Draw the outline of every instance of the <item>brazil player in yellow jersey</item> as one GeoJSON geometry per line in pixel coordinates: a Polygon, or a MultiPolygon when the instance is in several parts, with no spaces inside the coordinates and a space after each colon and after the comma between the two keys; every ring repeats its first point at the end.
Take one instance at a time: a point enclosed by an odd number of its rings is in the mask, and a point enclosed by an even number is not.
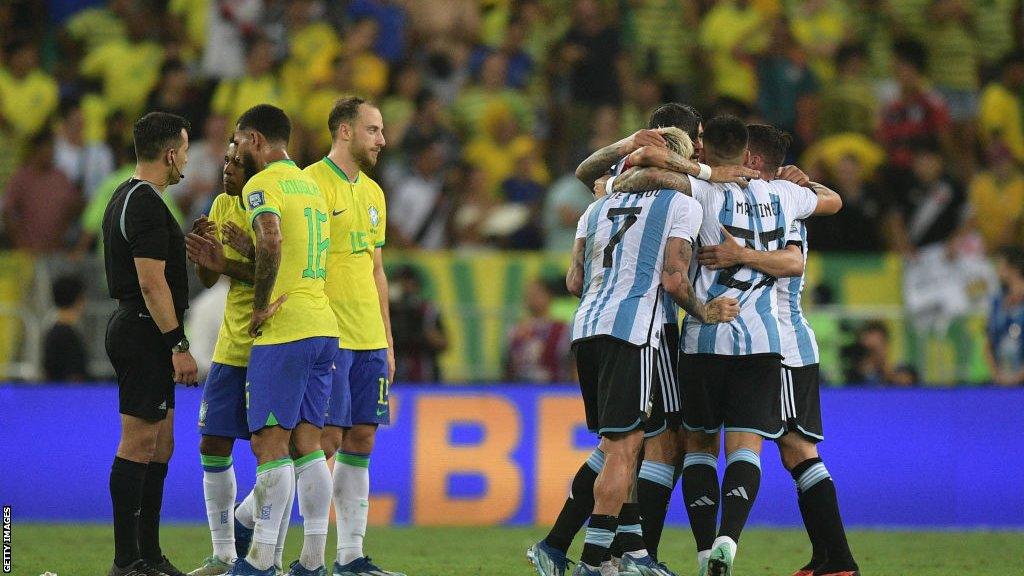
{"type": "Polygon", "coordinates": [[[247,171],[255,172],[243,189],[242,198],[254,233],[255,255],[252,311],[248,331],[254,339],[247,372],[246,397],[248,427],[252,434],[251,445],[258,462],[254,507],[257,512],[252,542],[246,558],[239,558],[228,574],[236,576],[273,576],[276,545],[284,515],[297,490],[300,512],[304,519],[304,544],[300,558],[291,564],[290,576],[324,575],[324,554],[331,497],[331,477],[319,442],[331,387],[331,369],[338,349],[338,327],[325,292],[327,253],[330,246],[329,209],[316,183],[289,159],[286,151],[292,125],[283,110],[263,103],[247,110],[238,120],[233,138],[247,171]],[[290,458],[289,442],[297,459],[290,458]]]}
{"type": "Polygon", "coordinates": [[[378,108],[358,97],[345,97],[335,103],[327,121],[333,143],[329,155],[304,170],[320,187],[328,204],[332,242],[328,255],[327,293],[338,322],[340,337],[330,405],[322,440],[326,454],[336,454],[333,480],[338,536],[337,557],[333,570],[334,576],[399,575],[380,569],[365,556],[362,546],[367,524],[369,489],[369,461],[378,425],[390,423],[388,388],[394,373],[394,358],[389,315],[387,279],[382,265],[382,248],[385,243],[386,209],[383,191],[365,172],[375,167],[379,153],[385,145],[382,116],[378,108]]]}
{"type": "Polygon", "coordinates": [[[199,415],[200,443],[199,448],[204,475],[203,488],[214,552],[201,567],[191,572],[188,576],[216,576],[228,571],[236,558],[234,525],[232,511],[236,495],[236,482],[231,455],[235,439],[250,439],[245,408],[245,378],[253,339],[248,335],[253,299],[253,266],[251,253],[242,254],[224,243],[223,229],[229,221],[238,226],[247,226],[245,209],[241,201],[242,188],[249,178],[237,153],[237,145],[232,142],[228,147],[223,166],[223,192],[215,198],[208,217],[199,218],[186,238],[188,257],[194,262],[197,276],[206,288],[214,287],[222,274],[230,279],[224,315],[219,331],[210,372],[205,382],[199,415]]]}

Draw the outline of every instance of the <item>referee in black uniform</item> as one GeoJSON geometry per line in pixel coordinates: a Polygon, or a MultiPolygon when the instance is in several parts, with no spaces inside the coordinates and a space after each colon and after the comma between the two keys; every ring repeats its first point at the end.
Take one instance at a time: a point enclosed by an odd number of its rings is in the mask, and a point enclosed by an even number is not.
{"type": "Polygon", "coordinates": [[[160,197],[166,187],[181,181],[187,161],[189,121],[175,115],[154,111],[136,122],[133,132],[137,163],[133,177],[118,187],[105,210],[103,221],[104,255],[109,294],[120,303],[107,325],[106,350],[117,375],[122,432],[109,479],[114,521],[115,557],[109,576],[177,576],[182,575],[162,553],[159,542],[159,528],[164,482],[173,448],[174,382],[197,385],[197,369],[181,324],[189,301],[183,232],[160,197]]]}

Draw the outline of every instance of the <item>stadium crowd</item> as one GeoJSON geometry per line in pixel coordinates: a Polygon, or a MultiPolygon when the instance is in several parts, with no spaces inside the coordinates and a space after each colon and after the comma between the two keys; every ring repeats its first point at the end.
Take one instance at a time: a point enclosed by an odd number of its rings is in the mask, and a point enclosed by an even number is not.
{"type": "MultiPolygon", "coordinates": [[[[195,131],[188,177],[165,198],[184,227],[206,211],[220,187],[220,170],[231,121],[255,103],[279,104],[296,119],[291,153],[301,167],[320,159],[331,143],[323,121],[338,96],[355,93],[380,103],[388,145],[377,171],[389,203],[389,247],[568,251],[578,217],[593,198],[572,172],[586,154],[641,127],[650,110],[668,99],[695,103],[708,118],[722,111],[780,126],[795,137],[790,159],[843,194],[845,207],[837,217],[809,225],[814,251],[897,252],[905,256],[908,277],[929,283],[930,255],[921,248],[939,243],[965,262],[1006,251],[1012,264],[1024,239],[1024,144],[1021,99],[1024,81],[1020,3],[1009,0],[365,0],[338,1],[302,0],[16,0],[0,4],[0,248],[82,257],[94,249],[104,206],[134,165],[129,127],[144,111],[163,110],[190,118],[195,131]]],[[[1024,366],[1024,344],[1016,328],[1013,366],[1024,366]]],[[[531,294],[539,310],[545,297],[539,285],[531,294]]],[[[511,343],[509,358],[524,347],[511,343]]],[[[543,373],[562,372],[556,362],[543,373]]],[[[524,327],[511,337],[526,339],[524,327]]]]}

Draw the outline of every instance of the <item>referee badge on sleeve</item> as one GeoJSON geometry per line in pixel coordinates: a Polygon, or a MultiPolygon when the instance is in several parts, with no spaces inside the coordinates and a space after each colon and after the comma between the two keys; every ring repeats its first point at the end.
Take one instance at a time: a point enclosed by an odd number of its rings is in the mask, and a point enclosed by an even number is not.
{"type": "Polygon", "coordinates": [[[249,194],[248,197],[249,208],[252,209],[258,208],[260,206],[264,205],[265,201],[264,197],[264,193],[261,189],[261,191],[256,191],[249,194]]]}

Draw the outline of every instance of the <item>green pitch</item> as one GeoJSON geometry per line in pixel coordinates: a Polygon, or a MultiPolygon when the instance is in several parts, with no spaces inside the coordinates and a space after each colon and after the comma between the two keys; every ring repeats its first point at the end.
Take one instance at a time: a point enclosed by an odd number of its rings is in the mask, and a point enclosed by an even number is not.
{"type": "MultiPolygon", "coordinates": [[[[544,529],[476,528],[371,528],[367,538],[367,553],[387,569],[401,570],[412,576],[534,576],[524,557],[525,548],[545,534],[544,529]]],[[[1024,532],[906,532],[854,531],[849,536],[864,576],[979,576],[1024,574],[1024,532]]],[[[12,532],[13,575],[36,576],[48,571],[63,576],[101,576],[107,573],[112,555],[112,530],[106,525],[14,524],[12,532]]],[[[793,530],[748,530],[744,535],[735,566],[735,576],[787,576],[809,556],[804,532],[793,530]]],[[[190,571],[210,553],[209,532],[202,526],[174,525],[163,528],[164,551],[181,570],[190,571]]],[[[661,556],[682,575],[694,575],[692,541],[688,530],[666,530],[661,556]]],[[[286,563],[296,558],[301,546],[301,528],[293,527],[289,536],[286,563]]],[[[333,529],[328,541],[328,562],[333,561],[335,539],[333,529]]],[[[582,537],[569,554],[577,559],[582,537]]]]}

